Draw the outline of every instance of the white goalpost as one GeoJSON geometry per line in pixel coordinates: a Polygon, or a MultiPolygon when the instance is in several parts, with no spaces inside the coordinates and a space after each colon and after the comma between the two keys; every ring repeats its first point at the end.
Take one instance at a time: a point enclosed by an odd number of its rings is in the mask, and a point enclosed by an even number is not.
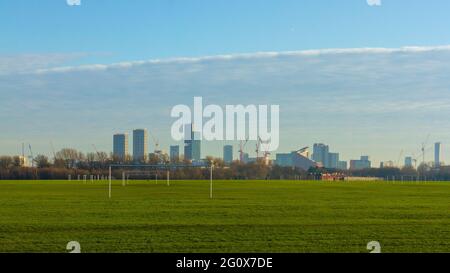
{"type": "Polygon", "coordinates": [[[169,179],[170,173],[170,171],[151,170],[147,171],[130,171],[126,170],[128,171],[122,171],[122,185],[125,186],[129,184],[130,178],[130,177],[135,179],[138,177],[143,178],[138,180],[146,180],[148,181],[152,179],[155,181],[155,184],[159,184],[160,178],[162,179],[165,172],[167,178],[168,184],[169,187],[170,185],[169,179]]]}
{"type": "MultiPolygon", "coordinates": [[[[112,197],[112,182],[113,178],[112,174],[113,168],[121,169],[122,179],[122,186],[125,186],[129,184],[130,175],[146,175],[155,174],[155,180],[158,185],[158,175],[161,173],[166,174],[166,182],[167,186],[171,186],[170,181],[171,176],[170,174],[171,170],[176,170],[182,168],[201,168],[205,169],[209,167],[206,166],[202,166],[182,165],[177,164],[161,165],[140,165],[142,164],[131,165],[113,164],[109,166],[108,183],[108,196],[110,200],[112,197]],[[130,171],[127,169],[132,169],[137,167],[138,171],[130,171]],[[141,170],[146,168],[151,169],[149,170],[145,171],[141,170]]],[[[213,199],[213,170],[214,166],[212,163],[209,168],[210,174],[209,178],[210,182],[210,188],[209,195],[210,199],[213,199]]]]}

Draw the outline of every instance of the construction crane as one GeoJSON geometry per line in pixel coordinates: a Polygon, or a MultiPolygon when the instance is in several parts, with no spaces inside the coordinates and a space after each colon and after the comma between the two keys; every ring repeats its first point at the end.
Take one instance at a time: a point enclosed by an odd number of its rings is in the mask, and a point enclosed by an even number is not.
{"type": "Polygon", "coordinates": [[[421,158],[422,161],[422,164],[425,164],[425,160],[426,160],[425,154],[430,150],[433,148],[431,147],[427,147],[427,144],[430,136],[428,134],[428,136],[425,142],[423,142],[419,152],[413,153],[412,156],[412,160],[414,163],[414,168],[418,169],[417,168],[417,164],[421,158]]]}
{"type": "MultiPolygon", "coordinates": [[[[259,159],[259,153],[261,148],[265,143],[265,145],[269,145],[270,142],[268,141],[264,141],[260,138],[262,137],[258,137],[257,146],[257,159],[259,159]]],[[[269,151],[268,147],[267,146],[262,150],[264,150],[263,157],[265,164],[268,165],[269,163],[269,156],[272,154],[269,151]]]]}
{"type": "Polygon", "coordinates": [[[32,150],[31,144],[29,144],[29,150],[30,154],[29,159],[31,163],[31,167],[34,167],[34,156],[32,150]]]}
{"type": "Polygon", "coordinates": [[[260,138],[258,136],[258,139],[256,145],[256,158],[259,159],[259,154],[261,146],[260,138]]]}
{"type": "Polygon", "coordinates": [[[426,147],[428,143],[430,136],[430,135],[429,133],[426,139],[422,144],[422,149],[421,147],[422,155],[422,163],[425,164],[425,155],[426,147]]]}
{"type": "Polygon", "coordinates": [[[159,141],[151,132],[149,133],[152,139],[155,146],[155,148],[154,152],[156,155],[160,155],[162,152],[159,148],[159,141]]]}
{"type": "Polygon", "coordinates": [[[403,148],[400,152],[397,162],[397,167],[400,168],[401,167],[400,164],[402,156],[403,156],[404,151],[403,148]]]}
{"type": "Polygon", "coordinates": [[[244,149],[248,142],[248,137],[245,141],[241,141],[240,143],[240,147],[239,151],[240,155],[240,162],[243,163],[244,161],[244,149]]]}
{"type": "Polygon", "coordinates": [[[259,152],[260,154],[262,144],[266,143],[262,141],[261,137],[258,137],[256,145],[256,158],[258,159],[260,158],[259,156],[259,152]]]}
{"type": "Polygon", "coordinates": [[[100,162],[103,163],[104,163],[105,158],[104,157],[98,150],[95,144],[92,144],[92,146],[97,155],[100,162]]]}

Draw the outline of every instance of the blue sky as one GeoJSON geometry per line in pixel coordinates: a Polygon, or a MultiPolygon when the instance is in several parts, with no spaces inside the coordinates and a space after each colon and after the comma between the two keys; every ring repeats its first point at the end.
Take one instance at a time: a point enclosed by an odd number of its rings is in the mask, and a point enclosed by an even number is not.
{"type": "MultiPolygon", "coordinates": [[[[64,0],[15,1],[0,1],[0,117],[3,132],[0,136],[0,154],[18,154],[22,142],[31,143],[38,153],[50,153],[50,140],[59,148],[68,146],[90,151],[94,142],[101,150],[111,151],[111,134],[137,127],[150,128],[166,148],[170,143],[170,108],[177,103],[192,104],[193,95],[204,95],[206,103],[217,104],[262,103],[281,104],[281,151],[289,151],[318,142],[328,143],[346,159],[356,158],[363,154],[369,154],[375,161],[396,160],[401,150],[406,154],[416,153],[429,132],[433,141],[443,141],[445,154],[450,152],[445,145],[450,142],[448,114],[450,80],[446,78],[450,70],[450,16],[450,2],[446,0],[383,0],[381,6],[369,6],[365,0],[262,0],[166,0],[162,1],[82,0],[81,6],[69,7],[64,0]],[[314,55],[304,50],[344,49],[349,51],[320,51],[314,55]],[[228,54],[230,59],[214,57],[207,59],[203,57],[228,54]],[[386,51],[368,50],[363,48],[390,48],[386,51]],[[161,59],[160,63],[150,62],[134,62],[161,59]],[[191,57],[190,61],[181,61],[178,57],[191,57]],[[257,52],[274,52],[270,57],[257,52]],[[413,50],[404,46],[417,46],[413,50]]],[[[204,143],[204,150],[219,156],[222,143],[204,143]]]]}
{"type": "Polygon", "coordinates": [[[24,0],[0,1],[0,20],[3,39],[0,48],[1,53],[15,53],[84,52],[101,54],[79,61],[90,62],[106,62],[182,56],[196,56],[259,51],[283,51],[326,48],[367,47],[399,47],[407,45],[433,45],[450,43],[450,34],[448,12],[450,8],[450,2],[445,0],[383,0],[381,7],[370,7],[365,0],[244,0],[132,0],[82,0],[80,7],[68,7],[65,0],[42,0],[34,1],[24,0]]]}

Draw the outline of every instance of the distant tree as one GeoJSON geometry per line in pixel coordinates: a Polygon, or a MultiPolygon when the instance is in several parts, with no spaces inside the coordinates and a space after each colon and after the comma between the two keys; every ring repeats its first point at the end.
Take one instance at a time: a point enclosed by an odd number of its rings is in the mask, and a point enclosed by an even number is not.
{"type": "Polygon", "coordinates": [[[18,156],[14,156],[13,159],[13,166],[16,167],[21,167],[23,164],[23,160],[20,160],[22,159],[18,156]]]}
{"type": "Polygon", "coordinates": [[[225,166],[223,159],[219,158],[216,158],[211,156],[207,156],[205,159],[208,163],[209,165],[212,161],[214,163],[214,167],[219,168],[221,168],[225,166]]]}
{"type": "Polygon", "coordinates": [[[36,164],[36,167],[41,169],[43,168],[47,168],[51,166],[51,165],[47,156],[43,155],[37,155],[34,160],[36,164]]]}
{"type": "Polygon", "coordinates": [[[98,151],[97,156],[98,161],[102,163],[103,165],[109,158],[109,157],[107,153],[105,152],[99,152],[98,151]]]}
{"type": "Polygon", "coordinates": [[[418,173],[423,176],[425,176],[430,170],[431,169],[429,165],[425,163],[421,163],[417,169],[418,173]]]}
{"type": "Polygon", "coordinates": [[[403,167],[401,170],[401,175],[408,176],[417,176],[418,174],[417,170],[412,167],[403,167]]]}
{"type": "Polygon", "coordinates": [[[89,153],[85,155],[87,156],[86,157],[87,163],[91,169],[95,167],[95,165],[97,157],[95,153],[89,153]]]}
{"type": "Polygon", "coordinates": [[[77,167],[77,163],[81,161],[85,158],[83,154],[74,149],[69,148],[65,148],[56,153],[56,157],[62,159],[64,162],[66,168],[75,168],[77,167]]]}
{"type": "Polygon", "coordinates": [[[160,162],[160,158],[158,154],[152,153],[151,153],[148,159],[148,164],[153,165],[159,164],[160,162]]]}
{"type": "Polygon", "coordinates": [[[0,169],[8,169],[14,165],[14,162],[12,157],[8,156],[1,156],[0,159],[0,169]]]}
{"type": "Polygon", "coordinates": [[[60,169],[65,168],[65,161],[63,159],[59,158],[55,158],[53,163],[53,167],[56,168],[60,169]]]}

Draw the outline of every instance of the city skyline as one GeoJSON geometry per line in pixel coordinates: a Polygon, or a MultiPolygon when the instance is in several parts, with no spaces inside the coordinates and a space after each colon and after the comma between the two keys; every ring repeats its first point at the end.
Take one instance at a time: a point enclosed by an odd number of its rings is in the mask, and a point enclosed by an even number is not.
{"type": "MultiPolygon", "coordinates": [[[[166,1],[112,1],[107,4],[96,1],[83,1],[81,6],[71,7],[65,3],[46,0],[32,2],[20,0],[0,2],[0,30],[4,36],[0,51],[0,116],[2,131],[0,138],[0,154],[20,155],[22,143],[32,144],[35,154],[52,155],[51,143],[58,149],[69,147],[88,152],[94,152],[92,145],[103,151],[111,151],[113,133],[130,132],[135,128],[149,128],[167,151],[175,142],[170,139],[170,109],[177,104],[191,105],[194,96],[202,96],[207,104],[280,105],[280,152],[290,152],[315,143],[327,143],[347,161],[369,154],[374,167],[387,160],[396,161],[401,151],[406,155],[417,156],[427,135],[431,136],[425,161],[433,161],[433,142],[442,142],[441,161],[450,162],[450,121],[444,118],[450,114],[450,99],[448,95],[450,64],[450,30],[446,27],[450,21],[445,11],[450,7],[449,1],[383,1],[382,6],[370,7],[365,0],[325,1],[222,1],[211,3],[189,0],[170,3],[166,1]],[[117,25],[118,15],[130,18],[117,25]]],[[[221,155],[223,147],[231,142],[202,142],[202,154],[221,155]]]]}
{"type": "MultiPolygon", "coordinates": [[[[242,159],[235,155],[234,151],[240,153],[242,148],[242,140],[239,147],[228,144],[224,145],[222,155],[207,154],[201,155],[202,140],[198,140],[198,132],[193,131],[193,124],[184,125],[185,135],[185,140],[183,140],[183,146],[179,145],[170,145],[168,150],[160,150],[159,141],[155,140],[155,150],[151,151],[151,146],[149,142],[147,129],[137,129],[133,130],[132,154],[130,154],[128,148],[130,145],[128,138],[128,133],[118,133],[113,135],[113,151],[111,154],[121,160],[127,160],[127,156],[137,162],[144,162],[152,157],[151,155],[163,156],[167,155],[170,161],[186,160],[194,162],[200,162],[210,156],[223,159],[224,163],[229,164],[234,161],[243,159],[245,163],[253,162],[258,158],[263,159],[265,155],[260,155],[266,151],[262,150],[260,144],[256,144],[256,148],[259,152],[259,155],[255,153],[255,157],[250,157],[254,154],[246,150],[242,150],[244,156],[242,159]],[[182,146],[184,154],[179,154],[182,146]],[[138,140],[135,148],[135,139],[138,140]]],[[[360,170],[370,168],[377,168],[370,159],[370,155],[362,155],[357,159],[341,160],[339,152],[330,152],[329,145],[322,143],[314,143],[311,154],[309,146],[296,151],[289,152],[279,151],[270,157],[270,152],[268,159],[272,161],[272,165],[299,167],[307,170],[313,162],[319,167],[328,169],[345,170],[360,170]]],[[[408,155],[404,155],[402,150],[397,162],[391,160],[379,162],[379,168],[384,168],[388,167],[399,168],[408,167],[417,168],[420,164],[424,163],[431,167],[440,167],[446,163],[441,161],[441,142],[435,142],[432,147],[434,147],[433,157],[433,161],[420,161],[423,157],[423,152],[428,152],[429,148],[426,148],[426,142],[423,147],[422,154],[413,156],[408,155]]],[[[270,164],[268,160],[266,164],[270,164]]]]}
{"type": "MultiPolygon", "coordinates": [[[[198,161],[204,159],[208,156],[220,158],[224,158],[224,148],[230,146],[233,148],[231,153],[234,161],[240,159],[234,151],[239,152],[240,141],[202,141],[198,140],[198,133],[188,129],[185,129],[187,140],[170,142],[167,147],[159,145],[159,140],[157,140],[158,146],[151,142],[149,138],[149,130],[145,128],[141,129],[132,129],[131,133],[133,137],[130,140],[128,132],[114,133],[112,138],[111,149],[101,150],[104,152],[121,157],[115,150],[123,151],[125,155],[129,155],[134,161],[147,160],[151,154],[155,153],[157,148],[159,152],[167,154],[170,158],[174,148],[178,147],[177,156],[184,156],[184,159],[198,161]],[[222,152],[220,153],[200,153],[205,143],[212,144],[222,152]],[[179,154],[182,149],[184,154],[179,154]],[[138,145],[135,147],[135,141],[138,145]],[[194,146],[194,152],[191,151],[194,146]]],[[[345,157],[341,157],[341,153],[334,153],[329,151],[329,145],[317,142],[305,148],[312,151],[308,157],[326,168],[347,169],[351,165],[352,161],[368,161],[371,156],[366,154],[351,158],[345,157]],[[319,146],[320,156],[315,152],[319,146]]],[[[415,161],[416,168],[423,160],[423,155],[421,151],[412,154],[406,153],[402,150],[398,162],[394,162],[394,158],[385,158],[378,161],[370,161],[368,166],[377,168],[378,165],[383,166],[383,163],[387,163],[394,164],[394,167],[405,166],[413,166],[412,162],[415,161]]],[[[446,147],[442,145],[442,142],[429,142],[429,136],[427,142],[421,145],[425,145],[425,164],[445,164],[443,151],[446,147]]],[[[256,146],[257,141],[249,141],[247,148],[244,152],[248,160],[256,157],[256,153],[253,149],[252,145],[256,146]]],[[[21,153],[11,154],[0,154],[2,155],[17,156],[22,155],[25,143],[29,148],[25,149],[25,155],[30,154],[31,144],[24,142],[20,144],[21,153]]],[[[271,160],[276,161],[276,155],[290,153],[292,152],[285,150],[278,150],[269,156],[271,160]]],[[[37,153],[37,154],[51,157],[55,148],[52,140],[49,144],[53,151],[45,153],[37,153]]],[[[97,145],[93,143],[88,151],[80,150],[82,152],[98,152],[97,145]]],[[[74,146],[65,146],[59,148],[74,148],[74,146]]],[[[192,126],[186,124],[186,128],[192,126]]]]}

